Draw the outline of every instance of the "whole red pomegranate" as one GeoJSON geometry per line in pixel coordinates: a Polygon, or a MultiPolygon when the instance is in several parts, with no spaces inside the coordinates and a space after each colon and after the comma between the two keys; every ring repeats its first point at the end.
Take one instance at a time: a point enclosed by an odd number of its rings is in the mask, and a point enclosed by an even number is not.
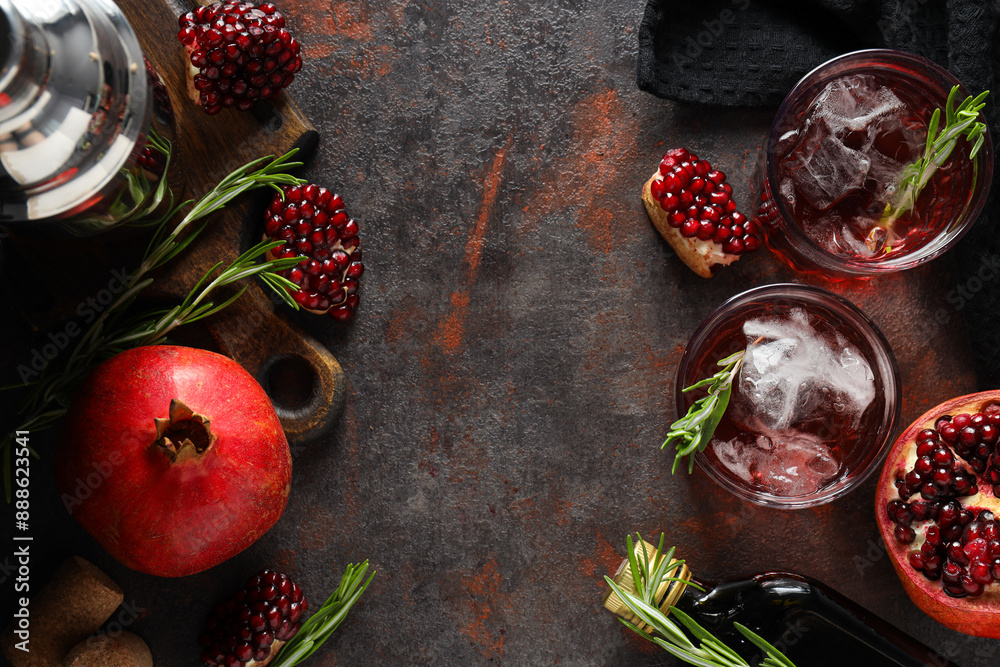
{"type": "Polygon", "coordinates": [[[129,567],[150,574],[173,577],[201,572],[232,557],[260,538],[282,516],[290,490],[291,460],[288,444],[268,396],[247,371],[225,356],[199,349],[170,346],[150,346],[126,351],[102,363],[81,386],[64,422],[56,452],[56,479],[63,501],[73,516],[109,553],[129,567]]]}
{"type": "Polygon", "coordinates": [[[951,629],[974,636],[1000,638],[1000,453],[997,446],[1000,439],[1000,391],[990,391],[952,399],[933,408],[908,427],[898,439],[886,460],[877,488],[876,501],[877,522],[893,564],[908,595],[924,612],[951,629]]]}

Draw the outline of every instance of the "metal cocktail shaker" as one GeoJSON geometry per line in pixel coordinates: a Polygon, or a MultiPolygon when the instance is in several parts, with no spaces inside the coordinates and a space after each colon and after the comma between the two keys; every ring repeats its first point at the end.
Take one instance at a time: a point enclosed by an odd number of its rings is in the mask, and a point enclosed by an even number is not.
{"type": "Polygon", "coordinates": [[[29,227],[64,230],[77,235],[90,234],[115,226],[150,206],[166,161],[165,140],[172,140],[172,116],[166,91],[144,57],[135,34],[122,12],[111,0],[0,0],[0,45],[0,224],[28,223],[29,227]]]}

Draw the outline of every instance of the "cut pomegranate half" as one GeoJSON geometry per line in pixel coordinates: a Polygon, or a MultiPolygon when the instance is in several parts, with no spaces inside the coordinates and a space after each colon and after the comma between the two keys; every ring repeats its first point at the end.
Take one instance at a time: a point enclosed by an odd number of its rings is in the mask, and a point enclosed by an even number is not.
{"type": "Polygon", "coordinates": [[[889,555],[908,595],[918,607],[945,626],[970,635],[1000,638],[1000,519],[1000,452],[996,451],[1000,433],[1000,391],[991,391],[952,399],[932,409],[908,427],[895,444],[886,461],[877,487],[876,518],[889,555]]]}

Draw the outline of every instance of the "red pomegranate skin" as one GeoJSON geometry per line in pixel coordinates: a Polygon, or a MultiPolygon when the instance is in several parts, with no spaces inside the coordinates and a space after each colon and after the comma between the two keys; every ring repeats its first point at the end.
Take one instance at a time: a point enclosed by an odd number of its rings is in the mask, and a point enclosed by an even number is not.
{"type": "MultiPolygon", "coordinates": [[[[887,458],[881,473],[876,492],[876,519],[891,562],[908,596],[923,612],[948,628],[968,635],[991,638],[1000,638],[1000,583],[991,583],[980,597],[953,598],[945,593],[939,581],[931,581],[910,566],[908,560],[912,545],[901,544],[894,537],[895,524],[886,516],[886,503],[899,496],[893,483],[898,471],[908,469],[913,463],[916,437],[922,430],[934,428],[937,418],[943,415],[974,414],[991,404],[1000,403],[1000,390],[993,390],[954,398],[936,406],[910,424],[897,440],[887,458]]],[[[982,491],[975,496],[959,498],[964,506],[979,509],[1000,510],[1000,501],[989,491],[982,491]]]]}
{"type": "Polygon", "coordinates": [[[260,538],[279,519],[287,503],[291,479],[291,458],[288,444],[268,396],[248,372],[226,356],[194,348],[151,345],[123,352],[101,364],[81,386],[62,426],[56,456],[56,481],[64,502],[75,518],[109,553],[131,569],[164,577],[180,577],[204,571],[238,554],[260,538]],[[195,413],[205,416],[216,439],[202,454],[175,461],[157,446],[156,418],[166,418],[173,399],[179,399],[195,413]],[[100,470],[101,482],[92,474],[100,470]]]}

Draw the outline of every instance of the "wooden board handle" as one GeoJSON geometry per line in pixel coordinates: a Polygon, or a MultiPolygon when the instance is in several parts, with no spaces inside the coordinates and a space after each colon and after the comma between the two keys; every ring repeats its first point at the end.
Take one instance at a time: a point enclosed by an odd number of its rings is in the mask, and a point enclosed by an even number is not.
{"type": "Polygon", "coordinates": [[[251,373],[269,394],[290,444],[302,444],[320,435],[333,425],[342,408],[346,393],[346,377],[340,365],[328,349],[288,320],[285,316],[274,312],[273,306],[259,286],[254,283],[239,299],[240,307],[227,309],[215,315],[207,329],[221,352],[232,358],[251,373]]]}

